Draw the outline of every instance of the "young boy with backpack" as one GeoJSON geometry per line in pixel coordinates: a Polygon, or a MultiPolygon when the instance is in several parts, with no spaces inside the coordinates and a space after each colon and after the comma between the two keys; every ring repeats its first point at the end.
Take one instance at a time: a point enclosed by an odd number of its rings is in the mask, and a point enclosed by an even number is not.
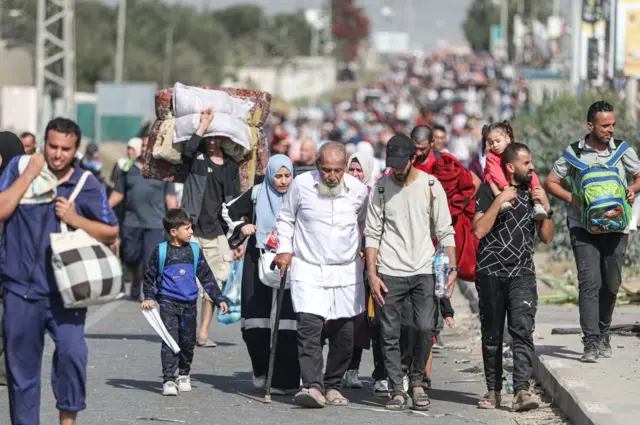
{"type": "Polygon", "coordinates": [[[163,381],[163,396],[176,396],[180,392],[192,391],[189,374],[196,344],[198,285],[195,278],[199,280],[204,289],[218,307],[226,314],[228,305],[219,288],[209,266],[196,243],[190,241],[193,233],[191,217],[184,209],[177,208],[168,210],[163,220],[163,226],[169,236],[169,242],[163,242],[154,251],[149,259],[143,282],[144,300],[141,305],[142,309],[152,310],[158,303],[161,318],[168,332],[177,343],[181,351],[175,354],[167,344],[163,342],[161,354],[163,381]],[[174,382],[176,369],[180,369],[178,377],[174,382]]]}

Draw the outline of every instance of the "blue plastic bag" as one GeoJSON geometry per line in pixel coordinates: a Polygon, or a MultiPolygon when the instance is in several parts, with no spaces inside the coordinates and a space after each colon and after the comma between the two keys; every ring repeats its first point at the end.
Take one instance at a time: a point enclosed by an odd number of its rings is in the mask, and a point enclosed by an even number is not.
{"type": "Polygon", "coordinates": [[[234,260],[231,266],[228,278],[224,284],[222,290],[223,295],[229,300],[227,314],[223,315],[220,309],[218,309],[217,318],[218,322],[224,325],[230,325],[238,322],[241,318],[241,290],[242,274],[244,261],[244,257],[239,260],[234,260]]]}

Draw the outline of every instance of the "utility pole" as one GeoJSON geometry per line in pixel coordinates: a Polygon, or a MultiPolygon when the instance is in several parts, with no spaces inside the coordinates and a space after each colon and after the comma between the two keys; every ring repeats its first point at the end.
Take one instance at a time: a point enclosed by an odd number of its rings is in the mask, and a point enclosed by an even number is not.
{"type": "MultiPolygon", "coordinates": [[[[538,0],[532,0],[530,4],[530,13],[531,29],[531,33],[532,41],[535,37],[534,29],[535,28],[534,24],[537,18],[537,12],[538,0]]],[[[533,65],[536,66],[536,60],[538,56],[535,44],[533,42],[532,61],[533,65]]]]}
{"type": "Polygon", "coordinates": [[[637,105],[638,79],[632,76],[627,78],[626,85],[626,96],[625,98],[628,116],[634,125],[637,123],[638,116],[637,105]]]}
{"type": "Polygon", "coordinates": [[[327,7],[324,31],[324,55],[329,56],[331,55],[333,48],[332,36],[333,16],[332,0],[326,0],[327,7]]]}
{"type": "Polygon", "coordinates": [[[120,85],[123,81],[124,57],[126,28],[126,14],[127,0],[119,0],[117,27],[117,41],[115,59],[114,82],[120,85]]]}
{"type": "Polygon", "coordinates": [[[74,8],[75,0],[38,0],[37,5],[36,62],[36,85],[38,100],[38,140],[43,140],[43,132],[46,124],[51,118],[51,114],[46,111],[45,104],[51,102],[52,108],[49,112],[53,112],[53,97],[61,97],[65,103],[62,109],[54,112],[58,115],[72,119],[76,119],[74,95],[75,95],[75,39],[74,8]]]}
{"type": "Polygon", "coordinates": [[[170,83],[172,64],[173,49],[174,39],[174,34],[176,22],[173,18],[167,32],[165,46],[165,57],[163,69],[163,76],[162,80],[163,84],[163,88],[169,87],[170,83]]]}
{"type": "Polygon", "coordinates": [[[414,37],[415,35],[415,28],[414,24],[415,20],[413,4],[413,0],[406,0],[406,17],[408,26],[408,30],[410,42],[410,49],[413,50],[412,48],[415,43],[414,37]]]}
{"type": "Polygon", "coordinates": [[[571,26],[572,30],[572,56],[571,79],[572,88],[576,91],[580,83],[582,72],[582,63],[581,59],[582,55],[582,0],[572,0],[572,22],[571,26]]]}
{"type": "Polygon", "coordinates": [[[607,59],[608,57],[608,66],[606,71],[608,78],[612,80],[615,76],[615,63],[616,35],[618,26],[617,25],[617,0],[611,0],[609,3],[609,14],[608,18],[609,30],[609,40],[607,59]]]}
{"type": "Polygon", "coordinates": [[[509,39],[508,35],[509,17],[509,0],[501,0],[500,19],[500,23],[502,34],[502,46],[504,58],[508,60],[509,54],[509,39]]]}

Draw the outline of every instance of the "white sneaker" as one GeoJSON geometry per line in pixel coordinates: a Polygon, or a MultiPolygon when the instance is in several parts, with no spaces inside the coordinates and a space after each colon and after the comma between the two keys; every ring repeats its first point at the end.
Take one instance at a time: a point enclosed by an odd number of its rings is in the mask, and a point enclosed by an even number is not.
{"type": "Polygon", "coordinates": [[[175,383],[176,382],[170,381],[163,383],[163,386],[162,395],[167,396],[177,396],[179,392],[178,388],[175,383]]]}
{"type": "Polygon", "coordinates": [[[266,385],[266,376],[263,375],[258,377],[254,376],[253,377],[252,382],[253,380],[253,385],[255,389],[265,389],[266,385]]]}
{"type": "Polygon", "coordinates": [[[542,204],[534,204],[533,211],[533,216],[534,220],[539,221],[546,219],[548,216],[542,204]]]}
{"type": "Polygon", "coordinates": [[[390,393],[387,380],[379,380],[374,383],[373,390],[373,396],[375,397],[379,397],[388,398],[390,394],[390,393]]]}
{"type": "Polygon", "coordinates": [[[409,389],[410,381],[409,383],[409,378],[406,374],[403,378],[402,384],[403,390],[404,392],[408,393],[409,389]]]}
{"type": "Polygon", "coordinates": [[[363,388],[363,383],[359,380],[358,371],[358,370],[347,370],[343,379],[343,387],[346,388],[363,388]]]}
{"type": "Polygon", "coordinates": [[[192,389],[190,381],[190,377],[188,375],[186,376],[178,376],[177,380],[176,381],[178,388],[179,392],[190,392],[192,389]]]}
{"type": "Polygon", "coordinates": [[[513,204],[510,202],[505,202],[501,205],[500,212],[501,212],[505,211],[509,209],[513,209],[513,204]]]}

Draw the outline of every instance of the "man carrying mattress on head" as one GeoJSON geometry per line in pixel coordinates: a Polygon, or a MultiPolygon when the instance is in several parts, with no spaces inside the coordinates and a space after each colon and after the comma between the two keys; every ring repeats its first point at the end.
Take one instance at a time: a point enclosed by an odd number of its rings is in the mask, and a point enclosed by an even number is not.
{"type": "MultiPolygon", "coordinates": [[[[199,127],[182,148],[182,161],[189,166],[189,174],[185,180],[184,192],[181,206],[187,210],[193,219],[193,240],[200,245],[205,258],[219,284],[226,281],[234,258],[234,254],[227,241],[223,227],[224,221],[221,216],[223,203],[233,200],[241,194],[240,186],[239,165],[221,150],[222,137],[203,137],[213,120],[214,114],[210,109],[200,113],[199,127]]],[[[201,347],[216,347],[215,343],[209,336],[209,327],[213,316],[214,304],[207,294],[203,292],[202,320],[196,344],[201,347]]]]}

